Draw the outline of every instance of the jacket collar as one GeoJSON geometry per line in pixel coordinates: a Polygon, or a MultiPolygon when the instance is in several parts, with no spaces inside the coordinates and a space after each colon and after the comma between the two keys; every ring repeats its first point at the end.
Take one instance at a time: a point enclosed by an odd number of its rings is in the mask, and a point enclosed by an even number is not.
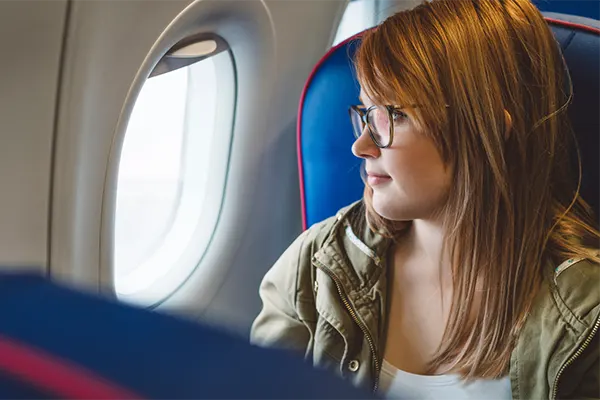
{"type": "Polygon", "coordinates": [[[375,357],[379,359],[382,355],[382,347],[380,342],[385,332],[387,309],[387,253],[393,241],[371,231],[366,222],[364,205],[359,201],[338,213],[335,223],[320,249],[314,256],[315,266],[324,270],[335,281],[341,296],[345,296],[349,303],[350,313],[355,315],[356,322],[363,327],[365,335],[370,337],[375,357]]]}
{"type": "Polygon", "coordinates": [[[341,285],[346,294],[350,297],[355,293],[367,290],[375,284],[381,274],[385,273],[387,253],[393,241],[371,230],[366,222],[365,213],[365,207],[363,201],[359,201],[341,210],[336,216],[336,221],[323,245],[315,254],[315,259],[333,275],[341,285]]]}

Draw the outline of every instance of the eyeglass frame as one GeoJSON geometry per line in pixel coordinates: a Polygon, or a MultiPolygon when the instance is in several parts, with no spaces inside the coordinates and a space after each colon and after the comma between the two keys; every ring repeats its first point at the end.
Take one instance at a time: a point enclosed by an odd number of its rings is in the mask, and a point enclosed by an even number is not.
{"type": "MultiPolygon", "coordinates": [[[[359,139],[362,134],[362,130],[364,130],[364,126],[368,126],[369,135],[374,143],[379,148],[384,149],[390,147],[393,142],[394,136],[393,117],[391,112],[400,111],[407,108],[418,108],[420,104],[412,104],[410,105],[375,105],[368,107],[361,105],[351,105],[348,109],[349,116],[352,124],[355,138],[359,139]],[[389,123],[389,143],[383,147],[377,140],[373,132],[373,129],[367,118],[368,114],[374,109],[379,108],[380,107],[385,107],[388,115],[389,123]],[[364,125],[359,135],[357,135],[352,122],[352,113],[353,111],[357,113],[364,125]],[[365,110],[363,111],[360,107],[361,107],[365,110]]],[[[449,108],[451,106],[445,103],[445,108],[449,108]]]]}
{"type": "Polygon", "coordinates": [[[375,105],[368,107],[368,108],[362,105],[351,105],[348,110],[349,115],[353,128],[354,135],[356,139],[360,138],[365,125],[368,128],[369,135],[376,146],[382,149],[390,147],[393,142],[394,134],[393,119],[392,112],[401,110],[405,108],[411,108],[418,107],[418,105],[401,106],[397,105],[375,105]],[[368,120],[368,116],[371,111],[380,107],[384,107],[387,111],[389,123],[389,143],[385,146],[380,143],[375,137],[371,123],[368,120]],[[352,122],[352,113],[353,111],[357,113],[364,125],[359,135],[357,133],[352,122]]]}

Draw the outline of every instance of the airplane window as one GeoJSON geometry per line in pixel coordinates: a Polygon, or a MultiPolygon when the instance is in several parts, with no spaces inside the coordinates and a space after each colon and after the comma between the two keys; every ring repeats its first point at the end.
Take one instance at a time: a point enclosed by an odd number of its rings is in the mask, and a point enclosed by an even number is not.
{"type": "Polygon", "coordinates": [[[377,22],[376,18],[379,0],[354,0],[349,2],[339,25],[333,45],[335,45],[352,36],[368,28],[375,26],[377,22]]]}
{"type": "MultiPolygon", "coordinates": [[[[161,300],[179,286],[198,265],[206,249],[217,221],[224,190],[233,117],[235,77],[230,53],[226,51],[210,56],[189,54],[185,51],[178,51],[164,64],[164,58],[155,69],[158,73],[148,78],[140,92],[129,120],[121,153],[118,173],[114,241],[114,274],[116,295],[149,305],[161,300]],[[168,71],[169,65],[176,65],[176,69],[168,71]],[[188,61],[196,56],[200,61],[188,61]]],[[[214,51],[217,46],[188,46],[193,50],[214,51]]]]}

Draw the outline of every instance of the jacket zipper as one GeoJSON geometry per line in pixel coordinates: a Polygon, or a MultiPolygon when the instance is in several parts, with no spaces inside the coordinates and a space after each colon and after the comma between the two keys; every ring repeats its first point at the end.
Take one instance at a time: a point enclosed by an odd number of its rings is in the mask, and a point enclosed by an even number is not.
{"type": "Polygon", "coordinates": [[[374,343],[368,331],[364,325],[359,319],[356,313],[350,303],[345,292],[342,289],[340,282],[330,270],[318,262],[315,262],[318,268],[325,272],[335,283],[338,293],[344,305],[355,322],[360,328],[368,342],[373,357],[375,369],[375,374],[374,383],[372,391],[376,393],[378,389],[379,383],[380,365],[374,343]]]}
{"type": "Polygon", "coordinates": [[[559,379],[566,368],[570,366],[578,357],[580,357],[589,345],[600,328],[600,316],[596,322],[591,332],[576,353],[564,363],[558,372],[554,382],[551,398],[553,400],[557,399],[558,383],[559,379]]]}

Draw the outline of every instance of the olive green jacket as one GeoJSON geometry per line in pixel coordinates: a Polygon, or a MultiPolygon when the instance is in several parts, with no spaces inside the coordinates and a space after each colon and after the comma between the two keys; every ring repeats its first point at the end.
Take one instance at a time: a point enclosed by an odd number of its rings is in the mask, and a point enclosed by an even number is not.
{"type": "MultiPolygon", "coordinates": [[[[391,241],[374,233],[366,226],[363,202],[357,202],[301,234],[266,275],[260,287],[263,308],[252,326],[251,341],[257,345],[294,349],[299,351],[316,366],[332,369],[356,385],[377,390],[386,327],[387,281],[385,255],[391,241]]],[[[512,354],[510,365],[510,379],[513,399],[600,398],[600,342],[600,265],[584,259],[567,261],[554,270],[549,271],[512,354]]]]}

